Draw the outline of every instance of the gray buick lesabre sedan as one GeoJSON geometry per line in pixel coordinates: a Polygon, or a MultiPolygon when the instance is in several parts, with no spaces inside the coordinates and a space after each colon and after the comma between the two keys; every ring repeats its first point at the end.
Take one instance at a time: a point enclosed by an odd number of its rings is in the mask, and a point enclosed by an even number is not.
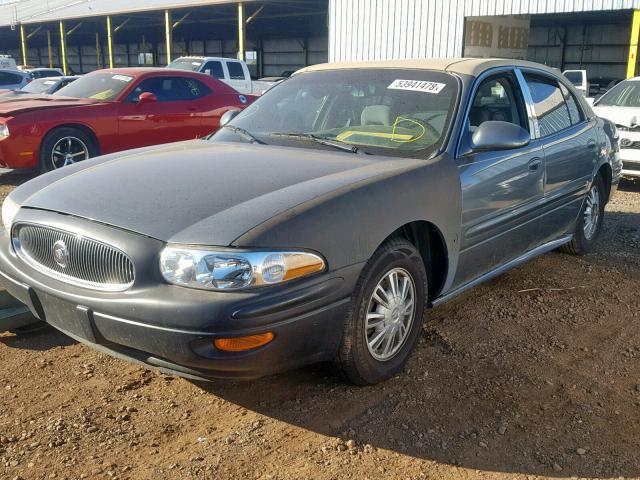
{"type": "Polygon", "coordinates": [[[43,175],[17,188],[5,201],[2,211],[5,232],[0,241],[0,277],[6,289],[39,317],[75,339],[107,353],[193,378],[252,378],[316,361],[335,360],[351,382],[368,385],[388,378],[402,369],[417,341],[426,310],[526,260],[558,248],[577,255],[589,251],[600,234],[605,206],[618,184],[621,169],[615,126],[597,117],[568,81],[549,68],[534,63],[500,60],[442,59],[325,65],[306,68],[274,88],[241,113],[228,111],[222,120],[225,126],[209,139],[148,148],[93,159],[43,175]]]}

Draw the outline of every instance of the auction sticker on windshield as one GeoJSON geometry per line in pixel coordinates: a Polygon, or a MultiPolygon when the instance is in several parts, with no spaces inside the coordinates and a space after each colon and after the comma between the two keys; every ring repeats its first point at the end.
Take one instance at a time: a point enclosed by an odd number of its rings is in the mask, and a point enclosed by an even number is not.
{"type": "Polygon", "coordinates": [[[389,85],[388,89],[403,90],[414,91],[426,93],[437,94],[441,92],[445,88],[446,84],[434,82],[427,81],[409,80],[405,80],[397,79],[390,85],[389,85]]]}
{"type": "Polygon", "coordinates": [[[117,74],[112,77],[115,80],[126,82],[129,82],[134,78],[129,76],[123,75],[119,75],[117,74]]]}

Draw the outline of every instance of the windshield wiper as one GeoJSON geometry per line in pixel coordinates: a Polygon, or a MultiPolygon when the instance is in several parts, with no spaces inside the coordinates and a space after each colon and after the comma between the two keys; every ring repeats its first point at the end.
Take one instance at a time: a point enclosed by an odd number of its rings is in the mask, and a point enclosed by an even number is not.
{"type": "Polygon", "coordinates": [[[360,149],[352,144],[338,140],[329,139],[321,137],[308,133],[272,133],[271,136],[276,136],[297,139],[310,140],[320,144],[332,147],[344,151],[356,154],[360,153],[360,149]]]}
{"type": "Polygon", "coordinates": [[[232,131],[252,143],[256,143],[258,144],[265,145],[266,143],[260,140],[248,131],[240,127],[235,126],[228,124],[221,127],[226,128],[232,131]]]}

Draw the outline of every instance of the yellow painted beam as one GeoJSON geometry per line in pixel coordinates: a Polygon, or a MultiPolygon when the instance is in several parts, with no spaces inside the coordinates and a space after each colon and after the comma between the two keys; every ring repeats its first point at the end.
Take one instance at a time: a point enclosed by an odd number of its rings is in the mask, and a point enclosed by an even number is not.
{"type": "Polygon", "coordinates": [[[166,61],[168,65],[171,61],[172,39],[172,27],[173,27],[171,19],[171,12],[167,9],[165,12],[165,25],[166,47],[166,61]]]}
{"type": "Polygon", "coordinates": [[[246,22],[245,17],[245,8],[243,3],[239,1],[238,6],[238,59],[244,61],[245,59],[246,30],[245,26],[246,22]]]}
{"type": "Polygon", "coordinates": [[[114,68],[113,53],[113,43],[112,26],[111,17],[107,15],[107,31],[108,53],[108,58],[109,68],[114,68]]]}
{"type": "Polygon", "coordinates": [[[48,54],[49,68],[53,68],[53,53],[51,35],[51,30],[47,30],[47,40],[48,54]]]}
{"type": "Polygon", "coordinates": [[[23,64],[23,65],[27,66],[27,54],[26,37],[25,32],[24,25],[20,24],[21,47],[22,52],[23,64]]]}
{"type": "Polygon", "coordinates": [[[628,59],[627,70],[627,79],[635,76],[638,48],[638,43],[640,32],[640,10],[634,10],[632,24],[631,28],[630,43],[628,59]]]}
{"type": "Polygon", "coordinates": [[[61,54],[61,62],[63,71],[66,76],[68,73],[67,61],[66,42],[66,35],[64,23],[65,22],[61,21],[59,23],[60,30],[61,54]]]}

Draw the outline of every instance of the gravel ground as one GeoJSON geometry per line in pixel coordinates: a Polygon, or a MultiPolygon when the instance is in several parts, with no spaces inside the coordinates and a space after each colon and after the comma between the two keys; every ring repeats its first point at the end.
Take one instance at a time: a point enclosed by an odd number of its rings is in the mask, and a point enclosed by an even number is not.
{"type": "MultiPolygon", "coordinates": [[[[404,374],[376,387],[358,388],[343,383],[328,365],[320,365],[248,383],[196,383],[142,369],[97,353],[50,329],[33,335],[0,334],[0,479],[90,478],[151,479],[253,478],[260,479],[448,479],[594,478],[640,477],[640,183],[626,182],[607,209],[605,231],[594,254],[580,258],[558,253],[548,254],[432,311],[426,320],[422,339],[404,374]]],[[[1,179],[0,195],[4,195],[24,178],[7,176],[1,179]]]]}

